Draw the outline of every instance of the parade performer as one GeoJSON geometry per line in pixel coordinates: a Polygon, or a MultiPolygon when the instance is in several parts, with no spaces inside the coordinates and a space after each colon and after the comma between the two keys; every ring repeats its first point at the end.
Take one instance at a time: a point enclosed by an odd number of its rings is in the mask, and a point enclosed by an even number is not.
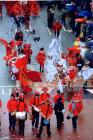
{"type": "Polygon", "coordinates": [[[61,98],[61,101],[64,105],[64,94],[59,91],[61,90],[57,90],[57,92],[53,99],[55,104],[56,103],[57,103],[59,98],[61,98]]]}
{"type": "Polygon", "coordinates": [[[33,94],[35,95],[32,95],[29,101],[29,106],[31,107],[32,115],[32,119],[33,117],[32,122],[32,127],[33,129],[35,125],[35,128],[38,128],[39,122],[39,106],[42,102],[42,100],[39,92],[37,91],[33,94]]]}
{"type": "Polygon", "coordinates": [[[17,110],[17,100],[15,99],[15,95],[13,94],[11,94],[11,98],[8,100],[7,104],[7,108],[9,112],[9,130],[12,130],[10,129],[15,130],[16,120],[15,114],[17,110]]]}
{"type": "Polygon", "coordinates": [[[24,44],[23,47],[24,45],[24,50],[23,48],[24,53],[27,57],[28,63],[29,65],[31,63],[31,59],[32,53],[31,44],[24,44]]]}
{"type": "Polygon", "coordinates": [[[68,87],[72,86],[73,89],[73,83],[75,79],[77,72],[77,68],[76,67],[72,65],[73,66],[69,66],[67,70],[68,70],[67,74],[68,72],[68,78],[69,82],[68,83],[68,87]]]}
{"type": "Polygon", "coordinates": [[[42,102],[45,102],[49,97],[50,99],[50,96],[48,92],[48,88],[47,87],[43,87],[42,91],[41,89],[42,93],[41,96],[42,102]]]}
{"type": "Polygon", "coordinates": [[[57,121],[57,129],[59,130],[61,127],[63,123],[64,125],[64,113],[63,115],[64,109],[64,104],[62,102],[62,98],[58,98],[58,99],[54,106],[55,113],[57,121]]]}
{"type": "Polygon", "coordinates": [[[61,40],[60,38],[62,37],[60,35],[58,39],[57,38],[53,38],[50,44],[49,45],[48,52],[47,50],[48,55],[52,55],[52,57],[55,63],[59,63],[58,62],[60,59],[62,51],[61,40]]]}
{"type": "Polygon", "coordinates": [[[40,10],[40,8],[37,2],[36,1],[32,1],[31,4],[31,12],[33,17],[39,16],[40,10]]]}
{"type": "Polygon", "coordinates": [[[74,97],[72,101],[69,105],[68,110],[69,112],[67,118],[68,119],[72,118],[72,122],[73,130],[74,131],[76,132],[77,128],[77,121],[79,113],[78,111],[80,106],[77,104],[77,101],[74,97]]]}
{"type": "Polygon", "coordinates": [[[37,64],[38,62],[40,65],[40,72],[44,72],[44,64],[46,59],[46,55],[44,49],[45,48],[41,48],[36,57],[37,64]]]}
{"type": "Polygon", "coordinates": [[[48,57],[45,62],[44,69],[45,67],[46,79],[47,81],[51,82],[55,79],[55,75],[58,73],[57,70],[55,63],[54,65],[54,61],[52,57],[53,56],[48,56],[48,57]]]}
{"type": "Polygon", "coordinates": [[[55,34],[56,37],[58,37],[60,33],[61,28],[62,30],[62,25],[57,19],[53,24],[53,30],[55,34]]]}
{"type": "Polygon", "coordinates": [[[43,126],[46,126],[47,128],[47,134],[49,138],[51,136],[50,125],[50,120],[53,110],[53,108],[49,99],[47,99],[45,103],[43,103],[40,107],[41,117],[41,121],[40,125],[39,132],[37,135],[37,138],[40,138],[43,130],[43,126]]]}
{"type": "Polygon", "coordinates": [[[16,119],[20,120],[19,121],[19,135],[24,136],[25,122],[25,121],[27,118],[27,114],[28,112],[30,116],[30,110],[29,112],[28,106],[26,102],[23,94],[20,94],[19,99],[17,102],[17,112],[20,112],[20,114],[24,112],[25,113],[25,117],[23,118],[20,117],[20,118],[18,118],[19,116],[16,114],[16,119]]]}

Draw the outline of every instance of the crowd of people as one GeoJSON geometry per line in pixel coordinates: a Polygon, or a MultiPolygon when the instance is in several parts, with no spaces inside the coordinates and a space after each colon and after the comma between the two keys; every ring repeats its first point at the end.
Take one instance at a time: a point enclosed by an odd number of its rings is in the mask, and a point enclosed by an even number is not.
{"type": "MultiPolygon", "coordinates": [[[[35,58],[37,63],[40,65],[40,71],[36,70],[33,70],[31,65],[32,61],[31,59],[33,52],[32,48],[32,44],[24,42],[24,32],[22,31],[22,27],[25,26],[26,34],[30,33],[35,36],[35,31],[30,24],[30,16],[34,18],[39,17],[40,13],[40,8],[43,8],[44,3],[35,1],[22,2],[14,1],[9,1],[5,2],[0,2],[0,12],[3,21],[2,12],[2,6],[4,5],[6,8],[7,14],[10,20],[9,21],[9,42],[2,38],[0,38],[0,42],[5,46],[6,51],[6,55],[4,58],[9,69],[10,78],[16,82],[16,88],[13,89],[10,98],[7,103],[7,109],[9,113],[9,131],[16,131],[17,120],[18,121],[19,129],[19,135],[24,136],[25,132],[25,121],[28,119],[27,114],[29,114],[29,118],[32,122],[32,128],[34,129],[39,127],[39,131],[36,137],[40,138],[43,130],[43,126],[47,126],[47,134],[49,138],[51,136],[51,132],[50,127],[51,117],[54,110],[57,124],[57,129],[60,130],[62,126],[65,122],[64,121],[65,103],[66,101],[64,93],[65,90],[64,87],[67,87],[67,93],[69,89],[74,90],[74,83],[77,78],[82,78],[84,84],[83,86],[84,90],[87,87],[88,81],[93,75],[93,65],[92,60],[86,59],[86,52],[90,49],[85,40],[93,40],[93,25],[91,9],[86,9],[87,5],[85,5],[85,9],[88,13],[80,14],[82,8],[82,3],[77,3],[77,1],[62,1],[61,5],[56,2],[50,2],[45,5],[49,4],[48,5],[47,12],[47,24],[49,31],[53,29],[54,37],[49,45],[48,51],[46,53],[45,48],[41,47],[35,58]],[[67,49],[67,53],[62,52],[61,39],[61,30],[65,30],[69,31],[68,28],[74,33],[76,38],[73,46],[67,49]],[[61,12],[61,20],[55,19],[55,12],[56,6],[61,12]],[[35,89],[34,90],[33,86],[35,82],[42,82],[43,85],[39,92],[39,88],[35,89]],[[51,87],[56,89],[57,94],[53,96],[53,101],[51,98],[51,93],[49,90],[51,87]],[[11,35],[13,33],[14,23],[15,23],[17,30],[15,34],[11,35]],[[28,92],[30,95],[30,99],[25,99],[28,92]],[[45,82],[42,78],[42,73],[46,74],[45,75],[45,82]],[[41,117],[41,123],[40,120],[40,115],[41,117]],[[68,27],[66,26],[68,22],[68,27]]],[[[83,90],[79,89],[79,90],[75,91],[71,101],[68,106],[68,113],[67,120],[72,119],[73,131],[77,132],[77,120],[79,115],[83,108],[83,90]]],[[[36,35],[33,39],[35,42],[40,40],[40,37],[36,35]]],[[[0,99],[0,109],[2,106],[2,102],[0,99]]],[[[0,121],[0,127],[1,125],[1,119],[0,121]]]]}

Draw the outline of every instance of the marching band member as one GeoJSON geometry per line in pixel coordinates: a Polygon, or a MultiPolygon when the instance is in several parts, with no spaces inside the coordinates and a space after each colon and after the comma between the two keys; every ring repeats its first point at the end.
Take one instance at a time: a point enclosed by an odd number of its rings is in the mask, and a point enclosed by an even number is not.
{"type": "Polygon", "coordinates": [[[73,118],[72,119],[73,132],[74,131],[78,130],[77,129],[77,121],[79,113],[78,109],[79,111],[79,105],[77,104],[77,100],[74,96],[72,100],[72,101],[69,105],[68,109],[69,113],[67,117],[67,119],[73,118]]]}
{"type": "Polygon", "coordinates": [[[54,80],[55,76],[58,72],[57,71],[56,65],[54,63],[53,57],[50,55],[49,55],[45,62],[44,69],[45,67],[46,76],[46,80],[50,82],[52,82],[54,80]]]}
{"type": "Polygon", "coordinates": [[[46,55],[44,49],[45,48],[41,48],[36,57],[37,64],[38,62],[40,65],[40,72],[44,72],[44,64],[46,59],[46,55]]]}
{"type": "Polygon", "coordinates": [[[49,97],[50,99],[50,96],[48,92],[48,89],[49,88],[45,87],[41,90],[43,91],[41,95],[42,102],[45,102],[49,97]]]}
{"type": "Polygon", "coordinates": [[[12,130],[10,129],[15,130],[16,121],[15,114],[15,113],[17,109],[17,99],[16,101],[15,96],[12,92],[11,97],[8,101],[7,104],[7,108],[9,112],[9,130],[12,130]]]}
{"type": "Polygon", "coordinates": [[[61,127],[63,123],[64,125],[64,116],[63,112],[64,108],[64,104],[62,102],[62,98],[58,98],[58,99],[54,106],[55,113],[57,121],[57,129],[59,130],[61,127]]]}
{"type": "Polygon", "coordinates": [[[32,114],[32,119],[33,117],[32,122],[32,127],[33,129],[35,125],[35,128],[38,128],[39,122],[39,109],[38,109],[40,104],[42,103],[42,100],[39,92],[37,91],[33,94],[35,95],[32,95],[29,101],[29,106],[31,106],[32,114]]]}
{"type": "Polygon", "coordinates": [[[19,135],[20,135],[24,136],[25,122],[25,121],[27,118],[27,114],[26,113],[28,112],[30,116],[30,110],[29,112],[28,106],[24,98],[24,95],[22,94],[20,94],[19,99],[17,102],[17,111],[21,113],[21,112],[25,112],[25,118],[23,119],[24,118],[19,118],[19,135]]]}
{"type": "Polygon", "coordinates": [[[54,103],[58,102],[58,100],[60,97],[62,102],[64,105],[64,94],[59,91],[61,90],[57,90],[57,94],[55,95],[53,101],[54,99],[54,103]]]}
{"type": "Polygon", "coordinates": [[[57,19],[53,24],[53,30],[55,34],[56,37],[58,37],[60,33],[61,28],[62,30],[62,25],[57,19]]]}
{"type": "Polygon", "coordinates": [[[49,99],[47,99],[45,103],[43,103],[40,107],[41,117],[41,121],[40,125],[39,132],[37,135],[37,138],[40,138],[43,130],[43,126],[47,126],[47,134],[49,138],[51,136],[50,125],[50,120],[53,110],[52,106],[49,99]]]}

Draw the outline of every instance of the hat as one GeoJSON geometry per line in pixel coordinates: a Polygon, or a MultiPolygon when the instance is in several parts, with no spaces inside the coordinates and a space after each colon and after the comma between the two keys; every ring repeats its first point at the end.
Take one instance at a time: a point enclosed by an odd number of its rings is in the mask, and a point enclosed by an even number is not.
{"type": "Polygon", "coordinates": [[[47,87],[43,87],[42,91],[48,91],[48,88],[47,87]]]}
{"type": "Polygon", "coordinates": [[[78,37],[77,36],[76,41],[80,41],[80,38],[78,37]]]}
{"type": "Polygon", "coordinates": [[[40,95],[39,91],[35,91],[34,95],[35,94],[36,95],[40,95]]]}

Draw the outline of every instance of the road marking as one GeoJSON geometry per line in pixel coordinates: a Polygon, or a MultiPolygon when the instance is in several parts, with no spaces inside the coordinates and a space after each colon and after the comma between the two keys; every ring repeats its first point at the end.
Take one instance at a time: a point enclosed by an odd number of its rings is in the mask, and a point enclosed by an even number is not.
{"type": "Polygon", "coordinates": [[[47,26],[47,29],[51,37],[52,34],[49,28],[47,26]]]}
{"type": "Polygon", "coordinates": [[[91,92],[89,93],[93,94],[93,89],[86,89],[86,91],[91,92]]]}

